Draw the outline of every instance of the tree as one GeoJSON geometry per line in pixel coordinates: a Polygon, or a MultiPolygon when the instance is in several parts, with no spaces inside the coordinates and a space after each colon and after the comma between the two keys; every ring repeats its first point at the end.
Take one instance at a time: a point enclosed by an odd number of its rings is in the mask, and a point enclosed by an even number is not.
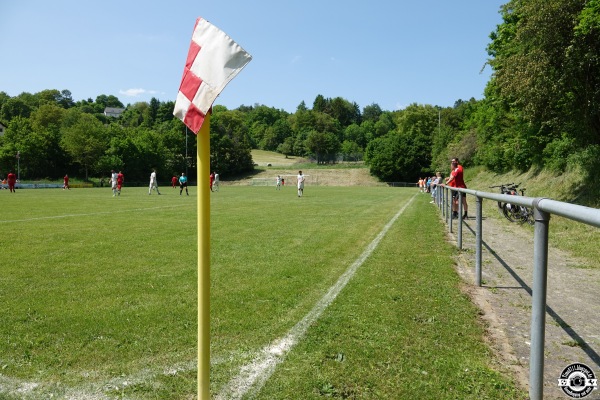
{"type": "Polygon", "coordinates": [[[222,176],[229,175],[235,175],[243,172],[247,172],[253,170],[253,164],[251,154],[250,140],[247,127],[244,123],[244,114],[236,110],[229,111],[224,108],[216,108],[215,106],[211,120],[211,137],[210,139],[211,165],[213,169],[218,171],[222,176]]]}
{"type": "Polygon", "coordinates": [[[107,147],[106,140],[105,129],[101,122],[90,114],[81,113],[78,111],[74,111],[78,114],[76,123],[65,127],[61,143],[63,147],[66,151],[75,161],[83,166],[85,173],[85,179],[87,180],[89,176],[89,170],[93,168],[99,161],[107,147]]]}
{"type": "Polygon", "coordinates": [[[507,135],[503,164],[522,169],[535,164],[566,165],[557,152],[545,148],[568,149],[570,153],[584,150],[586,146],[600,144],[600,62],[597,55],[600,50],[600,37],[597,32],[600,25],[600,8],[598,0],[589,1],[575,0],[512,0],[502,7],[503,22],[491,36],[492,42],[488,47],[488,52],[492,58],[489,63],[494,70],[493,78],[488,84],[493,85],[495,98],[509,105],[507,113],[518,123],[507,135]]]}
{"type": "Polygon", "coordinates": [[[293,154],[293,148],[294,138],[290,136],[285,139],[283,143],[278,146],[277,151],[280,153],[285,155],[285,159],[286,158],[293,154]]]}
{"type": "Polygon", "coordinates": [[[22,99],[17,97],[13,97],[5,101],[0,111],[0,116],[1,120],[5,123],[9,123],[13,118],[17,117],[21,117],[28,118],[31,113],[33,108],[30,106],[22,99]]]}
{"type": "Polygon", "coordinates": [[[305,143],[307,149],[315,155],[318,164],[322,163],[335,161],[337,153],[340,148],[340,143],[336,135],[330,132],[323,132],[314,130],[309,133],[305,143]]]}
{"type": "Polygon", "coordinates": [[[341,152],[343,156],[344,161],[358,161],[362,159],[362,150],[360,146],[354,142],[346,140],[341,144],[341,152]]]}
{"type": "Polygon", "coordinates": [[[112,95],[99,95],[98,97],[97,95],[95,102],[100,105],[101,105],[104,110],[105,107],[124,108],[124,106],[116,96],[112,95]]]}
{"type": "Polygon", "coordinates": [[[378,104],[374,103],[370,104],[372,105],[365,106],[363,109],[362,116],[363,121],[372,121],[373,123],[377,122],[379,118],[383,111],[382,110],[378,104]]]}

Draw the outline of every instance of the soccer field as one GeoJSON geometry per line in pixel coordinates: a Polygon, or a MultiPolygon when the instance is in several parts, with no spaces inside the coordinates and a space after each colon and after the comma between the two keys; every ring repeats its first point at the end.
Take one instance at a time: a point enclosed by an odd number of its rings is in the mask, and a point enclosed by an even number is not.
{"type": "MultiPolygon", "coordinates": [[[[211,393],[218,398],[310,398],[333,397],[366,398],[411,398],[414,390],[423,398],[520,398],[509,378],[491,368],[491,354],[483,341],[483,329],[477,321],[477,311],[459,289],[460,283],[452,267],[452,248],[447,244],[435,210],[415,189],[376,187],[306,187],[304,198],[297,198],[294,187],[223,187],[211,196],[211,393]],[[258,368],[263,352],[287,337],[292,345],[279,346],[273,368],[258,368]],[[252,381],[246,378],[249,370],[259,377],[252,381]]],[[[71,399],[191,399],[196,392],[197,318],[196,300],[197,278],[196,188],[190,187],[190,196],[179,196],[179,189],[161,188],[161,196],[147,194],[147,188],[124,188],[121,197],[112,197],[110,189],[53,189],[1,191],[2,260],[0,266],[0,399],[58,398],[71,399]]]]}

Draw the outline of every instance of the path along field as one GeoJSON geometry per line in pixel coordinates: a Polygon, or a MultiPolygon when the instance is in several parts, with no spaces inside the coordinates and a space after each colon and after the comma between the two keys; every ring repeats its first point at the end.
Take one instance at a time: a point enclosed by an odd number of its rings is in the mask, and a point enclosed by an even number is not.
{"type": "MultiPolygon", "coordinates": [[[[445,242],[445,230],[426,196],[415,196],[417,190],[381,187],[306,187],[304,198],[297,198],[294,188],[224,186],[211,196],[211,392],[216,398],[305,399],[330,397],[384,399],[420,398],[443,399],[512,399],[525,397],[495,360],[486,342],[477,309],[463,292],[453,262],[454,248],[445,242]],[[284,347],[277,367],[268,371],[256,369],[261,376],[241,390],[236,386],[249,368],[255,367],[264,349],[291,334],[296,331],[293,346],[284,347]],[[331,291],[354,266],[346,283],[304,330],[293,330],[331,291]]],[[[0,267],[0,393],[1,399],[192,399],[196,392],[196,190],[190,187],[190,196],[180,196],[177,189],[163,188],[161,196],[148,196],[146,188],[125,188],[121,197],[113,198],[109,189],[18,190],[16,194],[0,191],[3,213],[1,221],[3,255],[0,267]]]]}

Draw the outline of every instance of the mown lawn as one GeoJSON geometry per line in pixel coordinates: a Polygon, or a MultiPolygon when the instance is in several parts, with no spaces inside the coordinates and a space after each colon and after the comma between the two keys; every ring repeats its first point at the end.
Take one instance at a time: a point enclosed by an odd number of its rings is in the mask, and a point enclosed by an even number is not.
{"type": "MultiPolygon", "coordinates": [[[[196,288],[197,252],[195,187],[188,196],[178,196],[178,190],[164,187],[162,196],[148,196],[146,188],[125,188],[121,197],[115,198],[105,189],[20,190],[14,195],[1,191],[3,252],[0,273],[0,399],[72,398],[193,399],[196,389],[196,288]]],[[[423,196],[416,197],[343,291],[293,348],[262,388],[254,388],[247,396],[267,399],[336,397],[341,398],[523,398],[506,375],[495,370],[492,355],[485,345],[477,311],[463,294],[450,257],[454,250],[444,242],[444,231],[433,208],[423,196]]],[[[307,187],[304,198],[298,198],[292,186],[278,192],[272,187],[223,187],[211,197],[211,362],[211,392],[217,395],[262,348],[283,336],[308,313],[405,203],[413,197],[417,190],[380,187],[307,187]]]]}

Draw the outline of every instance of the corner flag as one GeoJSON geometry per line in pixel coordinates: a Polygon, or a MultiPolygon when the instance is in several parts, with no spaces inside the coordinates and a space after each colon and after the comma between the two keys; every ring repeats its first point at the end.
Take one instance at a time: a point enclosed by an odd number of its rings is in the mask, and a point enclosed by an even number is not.
{"type": "Polygon", "coordinates": [[[198,142],[197,148],[198,216],[197,220],[198,230],[198,400],[209,400],[210,370],[210,188],[208,181],[210,173],[210,110],[215,99],[225,87],[245,66],[252,57],[223,32],[205,20],[197,18],[173,114],[196,134],[198,142]]]}
{"type": "Polygon", "coordinates": [[[209,22],[202,18],[198,18],[194,29],[181,83],[174,109],[174,115],[180,119],[197,135],[206,115],[210,109],[215,99],[229,82],[245,67],[252,57],[242,48],[223,32],[209,22]]]}

